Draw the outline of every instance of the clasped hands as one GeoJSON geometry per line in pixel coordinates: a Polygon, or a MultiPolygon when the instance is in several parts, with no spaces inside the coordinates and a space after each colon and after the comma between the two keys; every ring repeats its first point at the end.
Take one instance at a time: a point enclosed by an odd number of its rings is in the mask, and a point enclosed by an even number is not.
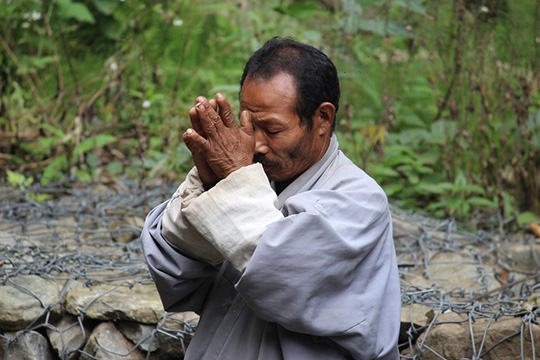
{"type": "Polygon", "coordinates": [[[240,118],[240,129],[236,123],[229,103],[223,95],[218,93],[214,99],[208,100],[201,95],[196,100],[196,106],[190,109],[189,114],[191,122],[193,128],[188,129],[183,136],[183,141],[191,152],[193,160],[205,189],[209,189],[222,179],[226,178],[229,174],[238,169],[252,164],[255,144],[253,133],[253,128],[248,111],[242,111],[240,118]]]}

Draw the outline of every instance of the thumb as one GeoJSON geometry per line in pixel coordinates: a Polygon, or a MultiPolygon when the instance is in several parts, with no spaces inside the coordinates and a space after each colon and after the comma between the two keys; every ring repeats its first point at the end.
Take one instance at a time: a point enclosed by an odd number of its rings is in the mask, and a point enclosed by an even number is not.
{"type": "Polygon", "coordinates": [[[245,110],[241,112],[240,116],[240,120],[241,130],[245,133],[250,136],[253,136],[254,130],[253,132],[253,127],[250,113],[245,110]]]}

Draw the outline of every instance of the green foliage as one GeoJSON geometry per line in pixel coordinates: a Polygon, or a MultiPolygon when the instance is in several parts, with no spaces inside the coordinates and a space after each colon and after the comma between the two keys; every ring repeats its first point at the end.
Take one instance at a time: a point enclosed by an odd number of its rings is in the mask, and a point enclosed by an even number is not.
{"type": "Polygon", "coordinates": [[[58,16],[63,19],[73,19],[79,22],[85,22],[93,24],[96,22],[94,17],[85,4],[77,2],[73,2],[72,0],[58,0],[56,1],[58,8],[58,16]]]}
{"type": "Polygon", "coordinates": [[[405,206],[464,219],[481,212],[515,219],[514,224],[522,227],[540,212],[540,179],[537,172],[540,161],[540,82],[538,50],[533,45],[538,37],[534,16],[536,1],[505,2],[498,13],[470,1],[378,0],[293,1],[283,0],[242,2],[201,0],[135,1],[103,0],[7,0],[0,9],[0,84],[0,130],[8,141],[0,141],[0,161],[6,160],[5,177],[24,173],[24,180],[34,177],[41,182],[91,181],[109,176],[130,176],[144,182],[159,177],[178,180],[191,166],[191,156],[180,137],[190,124],[187,113],[197,95],[211,96],[220,91],[230,99],[236,114],[238,85],[245,60],[267,39],[275,35],[290,36],[323,49],[335,62],[341,75],[342,99],[336,130],[342,149],[381,184],[389,196],[405,206]]]}
{"type": "Polygon", "coordinates": [[[34,181],[33,177],[26,177],[25,175],[7,170],[6,171],[7,179],[8,183],[11,187],[16,188],[20,190],[25,194],[28,199],[38,202],[42,202],[47,200],[52,197],[48,194],[38,194],[28,190],[29,187],[34,181]]]}

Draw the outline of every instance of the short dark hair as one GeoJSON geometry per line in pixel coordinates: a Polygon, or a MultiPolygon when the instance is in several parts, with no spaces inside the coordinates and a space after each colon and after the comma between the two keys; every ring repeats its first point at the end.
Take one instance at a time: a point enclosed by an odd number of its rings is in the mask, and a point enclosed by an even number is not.
{"type": "MultiPolygon", "coordinates": [[[[268,41],[258,50],[253,54],[245,66],[240,84],[240,92],[246,78],[270,79],[281,72],[291,75],[295,82],[297,93],[296,110],[302,122],[310,129],[312,128],[312,116],[321,103],[329,102],[334,105],[337,113],[339,106],[340,90],[337,69],[331,60],[321,51],[309,45],[298,42],[290,38],[274,37],[268,41]]],[[[335,115],[331,126],[333,131],[336,121],[335,115]]]]}

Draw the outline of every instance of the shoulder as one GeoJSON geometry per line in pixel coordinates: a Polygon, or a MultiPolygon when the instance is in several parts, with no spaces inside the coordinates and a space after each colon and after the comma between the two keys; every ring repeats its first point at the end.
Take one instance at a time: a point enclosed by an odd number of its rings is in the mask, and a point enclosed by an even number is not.
{"type": "Polygon", "coordinates": [[[325,209],[328,214],[346,215],[350,213],[365,212],[376,217],[388,213],[388,201],[384,192],[374,179],[356,165],[340,151],[336,158],[315,183],[311,189],[292,196],[284,203],[284,210],[291,213],[313,210],[315,211],[325,209]]]}

